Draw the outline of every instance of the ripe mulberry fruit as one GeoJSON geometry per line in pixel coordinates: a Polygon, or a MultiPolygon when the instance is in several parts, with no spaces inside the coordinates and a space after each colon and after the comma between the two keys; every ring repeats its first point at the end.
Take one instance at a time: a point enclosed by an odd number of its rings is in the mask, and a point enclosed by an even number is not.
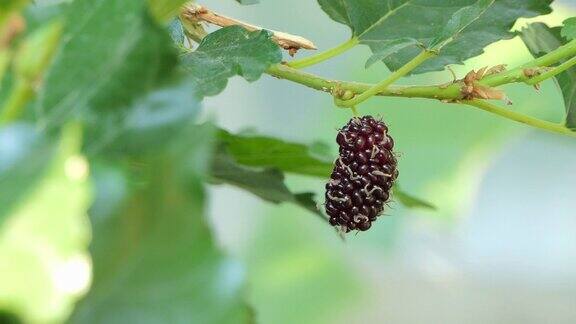
{"type": "Polygon", "coordinates": [[[367,231],[382,212],[385,204],[389,199],[393,183],[398,176],[397,161],[393,153],[394,141],[388,134],[388,127],[381,121],[376,120],[371,116],[365,116],[361,118],[353,117],[338,133],[336,140],[340,147],[339,152],[339,157],[336,161],[330,180],[326,185],[325,206],[331,226],[339,226],[345,233],[354,230],[367,231]]]}

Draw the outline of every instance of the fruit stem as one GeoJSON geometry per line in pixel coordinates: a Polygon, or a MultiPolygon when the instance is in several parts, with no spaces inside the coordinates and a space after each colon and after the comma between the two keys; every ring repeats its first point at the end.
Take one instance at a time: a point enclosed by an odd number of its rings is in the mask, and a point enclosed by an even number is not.
{"type": "Polygon", "coordinates": [[[351,111],[352,109],[353,115],[354,117],[358,117],[359,115],[357,110],[355,106],[350,107],[351,111]]]}
{"type": "Polygon", "coordinates": [[[292,61],[285,64],[295,69],[299,69],[314,65],[330,59],[343,53],[356,46],[359,42],[358,38],[354,37],[347,41],[335,47],[311,56],[301,59],[292,61]]]}
{"type": "Polygon", "coordinates": [[[380,93],[388,88],[392,84],[412,71],[427,60],[437,55],[434,51],[424,50],[410,61],[393,73],[386,79],[374,85],[354,98],[347,100],[342,100],[336,97],[335,96],[335,101],[338,106],[347,107],[353,107],[380,93]]]}
{"type": "Polygon", "coordinates": [[[552,69],[528,80],[525,82],[530,85],[534,85],[538,84],[563,72],[576,65],[576,56],[571,59],[552,69]]]}
{"type": "Polygon", "coordinates": [[[575,132],[560,124],[546,121],[519,113],[511,111],[493,104],[485,100],[474,99],[476,100],[461,101],[461,103],[469,105],[514,121],[535,127],[544,130],[555,133],[576,137],[576,132],[575,132]]]}

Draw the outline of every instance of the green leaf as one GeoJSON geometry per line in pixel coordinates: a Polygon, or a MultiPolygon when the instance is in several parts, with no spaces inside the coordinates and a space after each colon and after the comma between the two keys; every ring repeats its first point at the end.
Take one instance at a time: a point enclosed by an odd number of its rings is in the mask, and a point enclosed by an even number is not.
{"type": "Polygon", "coordinates": [[[204,217],[204,194],[200,179],[206,170],[212,133],[193,127],[183,131],[157,150],[157,154],[135,159],[121,169],[116,162],[99,162],[99,168],[95,171],[96,193],[95,205],[90,213],[94,233],[91,248],[93,259],[93,288],[79,304],[71,319],[70,323],[157,323],[161,322],[180,323],[245,323],[253,321],[251,311],[242,301],[243,274],[240,267],[218,251],[204,217]],[[117,191],[118,197],[111,199],[108,188],[123,188],[117,191]],[[113,208],[101,204],[107,205],[112,200],[113,208]]]}
{"type": "Polygon", "coordinates": [[[57,21],[46,24],[27,37],[20,46],[14,56],[14,72],[16,76],[22,78],[29,83],[37,83],[41,76],[49,65],[53,57],[55,51],[60,41],[62,26],[61,22],[57,21]]]}
{"type": "Polygon", "coordinates": [[[156,21],[160,23],[164,23],[169,21],[178,14],[180,7],[189,0],[148,0],[148,4],[152,15],[156,20],[156,21]]]}
{"type": "MultiPolygon", "coordinates": [[[[62,311],[71,309],[75,300],[72,292],[57,288],[53,281],[55,269],[61,269],[72,262],[84,261],[84,253],[89,241],[89,230],[86,217],[86,210],[90,202],[90,186],[88,182],[88,168],[85,160],[79,155],[81,147],[81,128],[77,125],[66,125],[54,158],[35,156],[36,160],[49,166],[37,184],[13,211],[2,229],[0,240],[0,259],[11,261],[2,263],[2,275],[0,279],[1,303],[16,310],[26,323],[51,323],[62,322],[62,311]]],[[[82,277],[87,279],[87,273],[75,273],[77,282],[82,286],[82,277]]]]}
{"type": "MultiPolygon", "coordinates": [[[[561,36],[561,27],[557,27],[551,28],[542,23],[533,23],[522,30],[521,37],[524,42],[532,54],[536,57],[542,56],[550,52],[567,43],[566,39],[561,36]]],[[[555,77],[556,82],[563,96],[566,109],[566,126],[572,129],[576,129],[576,67],[573,67],[555,77]]]]}
{"type": "Polygon", "coordinates": [[[211,33],[203,39],[196,51],[186,54],[182,60],[184,67],[196,81],[197,93],[201,96],[212,96],[221,92],[226,86],[228,78],[238,75],[244,77],[247,81],[252,82],[258,79],[270,65],[281,61],[282,54],[278,45],[271,40],[271,33],[267,31],[258,31],[250,32],[239,26],[230,26],[211,33]]]}
{"type": "Polygon", "coordinates": [[[155,90],[136,100],[128,107],[93,116],[86,125],[87,131],[85,150],[90,156],[104,153],[108,155],[139,155],[156,154],[157,150],[189,124],[193,123],[199,111],[200,105],[194,93],[194,82],[188,78],[174,75],[173,79],[161,85],[155,90]]]}
{"type": "Polygon", "coordinates": [[[561,33],[562,36],[568,40],[571,40],[576,39],[576,17],[571,17],[573,18],[566,19],[563,23],[563,27],[561,33]]]}
{"type": "Polygon", "coordinates": [[[399,202],[406,207],[411,208],[417,208],[433,210],[437,210],[436,206],[424,200],[411,195],[405,192],[401,189],[399,185],[395,185],[393,189],[393,196],[399,202]]]}
{"type": "Polygon", "coordinates": [[[25,7],[25,6],[28,2],[28,0],[2,0],[0,3],[0,29],[1,31],[8,18],[14,11],[18,11],[25,7]]]}
{"type": "Polygon", "coordinates": [[[308,146],[302,144],[287,142],[280,139],[262,136],[244,135],[234,135],[225,131],[221,130],[219,134],[219,139],[226,144],[230,154],[234,157],[235,161],[243,165],[254,167],[259,167],[274,168],[282,171],[296,174],[328,178],[332,170],[333,164],[326,159],[320,159],[313,154],[308,146]]]}
{"type": "Polygon", "coordinates": [[[25,123],[16,123],[0,128],[0,225],[2,224],[5,217],[38,182],[45,173],[47,165],[46,162],[50,160],[55,150],[56,145],[54,141],[44,133],[38,131],[33,125],[25,123]]]}
{"type": "Polygon", "coordinates": [[[420,45],[418,41],[414,39],[408,38],[401,38],[398,39],[373,45],[372,50],[374,54],[366,61],[365,67],[368,68],[374,64],[387,58],[392,55],[397,53],[402,50],[410,46],[420,45]]]}
{"type": "MultiPolygon", "coordinates": [[[[448,64],[461,64],[464,60],[482,54],[483,48],[494,42],[515,36],[510,31],[517,19],[523,17],[533,17],[551,12],[550,4],[553,0],[496,0],[492,3],[481,0],[454,0],[450,1],[440,0],[318,0],[323,10],[335,21],[348,25],[360,42],[369,46],[375,54],[385,49],[387,44],[400,39],[412,38],[423,44],[442,45],[439,56],[426,62],[412,73],[421,73],[430,71],[441,70],[448,64]]],[[[383,60],[391,70],[396,70],[416,56],[422,50],[415,46],[409,46],[383,60]]]]}
{"type": "Polygon", "coordinates": [[[454,13],[448,22],[441,30],[439,34],[429,43],[427,47],[434,50],[439,50],[460,35],[461,32],[477,20],[482,17],[491,6],[495,4],[496,0],[478,0],[477,2],[469,6],[463,7],[454,13]]]}
{"type": "Polygon", "coordinates": [[[63,37],[66,41],[61,48],[45,80],[41,93],[39,116],[40,121],[49,127],[58,126],[70,118],[86,118],[86,112],[90,107],[96,113],[128,105],[137,97],[152,87],[176,65],[176,53],[166,32],[152,21],[146,14],[146,3],[139,0],[116,1],[112,0],[75,0],[67,8],[63,37]]]}
{"type": "Polygon", "coordinates": [[[250,5],[259,3],[259,0],[235,0],[238,2],[243,5],[250,5]]]}
{"type": "Polygon", "coordinates": [[[324,218],[323,214],[318,208],[311,193],[294,194],[285,186],[283,173],[275,169],[269,169],[257,170],[244,167],[238,164],[225,148],[221,147],[216,153],[213,162],[211,173],[214,182],[219,184],[224,183],[230,184],[238,187],[250,192],[264,200],[277,204],[286,202],[298,205],[324,218]]]}

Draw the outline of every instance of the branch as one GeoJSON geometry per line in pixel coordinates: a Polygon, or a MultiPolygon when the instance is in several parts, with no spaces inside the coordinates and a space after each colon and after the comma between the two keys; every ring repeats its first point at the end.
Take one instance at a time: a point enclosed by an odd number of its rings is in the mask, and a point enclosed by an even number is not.
{"type": "MultiPolygon", "coordinates": [[[[370,95],[435,99],[447,102],[459,102],[493,113],[502,117],[552,132],[576,137],[576,133],[562,125],[534,118],[499,107],[484,100],[469,98],[465,91],[467,84],[462,80],[456,80],[447,84],[430,86],[396,86],[386,84],[386,88],[372,84],[324,79],[319,76],[301,71],[283,64],[273,64],[265,72],[274,77],[287,80],[334,95],[338,91],[352,96],[366,92],[370,93],[370,95]]],[[[541,74],[550,71],[549,67],[559,62],[576,56],[576,39],[543,56],[509,71],[504,71],[486,76],[474,83],[478,85],[489,88],[511,83],[526,82],[541,74]]],[[[187,33],[198,39],[204,38],[204,34],[200,33],[193,29],[189,29],[189,24],[184,23],[187,33]]],[[[188,14],[181,17],[189,22],[196,23],[188,14]]],[[[571,59],[563,68],[572,63],[571,59]]]]}
{"type": "MultiPolygon", "coordinates": [[[[313,89],[331,93],[336,89],[347,90],[356,94],[364,92],[373,87],[373,84],[326,79],[319,76],[298,70],[282,64],[276,64],[271,66],[267,69],[266,73],[277,78],[287,80],[309,87],[313,89]]],[[[425,98],[443,100],[456,100],[461,99],[460,89],[461,85],[455,83],[450,85],[424,86],[396,86],[392,85],[380,91],[375,95],[382,96],[386,96],[416,98],[425,98]]]]}
{"type": "Polygon", "coordinates": [[[557,75],[571,68],[576,65],[576,57],[573,57],[573,58],[552,69],[541,74],[527,81],[526,83],[530,85],[537,85],[541,82],[556,76],[557,75]]]}
{"type": "MultiPolygon", "coordinates": [[[[189,3],[183,7],[181,15],[186,19],[194,22],[198,22],[202,21],[223,27],[235,25],[241,26],[250,31],[263,30],[264,28],[234,19],[217,13],[205,7],[193,3],[189,3]]],[[[300,49],[316,50],[317,48],[313,42],[303,37],[282,32],[266,29],[273,33],[273,40],[281,47],[289,51],[291,55],[300,49]]]]}
{"type": "Polygon", "coordinates": [[[299,69],[313,65],[327,60],[343,53],[356,46],[359,42],[358,38],[354,37],[347,41],[335,47],[319,53],[315,55],[292,61],[287,63],[288,66],[299,69]]]}
{"type": "Polygon", "coordinates": [[[352,99],[346,100],[342,100],[335,96],[335,102],[338,106],[345,107],[353,107],[376,95],[389,88],[393,83],[409,73],[427,60],[435,56],[435,53],[427,50],[424,50],[412,60],[393,73],[386,79],[377,84],[376,84],[352,99]]]}
{"type": "Polygon", "coordinates": [[[498,106],[488,102],[488,101],[475,99],[477,100],[462,101],[462,103],[493,113],[506,118],[512,120],[528,125],[551,132],[576,137],[576,132],[575,132],[560,124],[549,122],[512,111],[498,106]]]}

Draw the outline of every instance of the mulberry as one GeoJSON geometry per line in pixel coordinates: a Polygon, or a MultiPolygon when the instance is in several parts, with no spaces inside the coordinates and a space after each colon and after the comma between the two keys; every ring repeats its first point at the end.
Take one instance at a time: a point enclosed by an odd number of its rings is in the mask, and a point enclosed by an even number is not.
{"type": "Polygon", "coordinates": [[[381,121],[376,120],[371,116],[365,116],[361,118],[354,117],[339,131],[336,140],[340,147],[339,154],[329,181],[326,185],[325,208],[331,225],[338,226],[345,232],[353,230],[367,231],[383,210],[385,203],[389,200],[391,189],[395,180],[398,176],[397,161],[393,153],[394,141],[388,134],[388,127],[381,121]]]}

